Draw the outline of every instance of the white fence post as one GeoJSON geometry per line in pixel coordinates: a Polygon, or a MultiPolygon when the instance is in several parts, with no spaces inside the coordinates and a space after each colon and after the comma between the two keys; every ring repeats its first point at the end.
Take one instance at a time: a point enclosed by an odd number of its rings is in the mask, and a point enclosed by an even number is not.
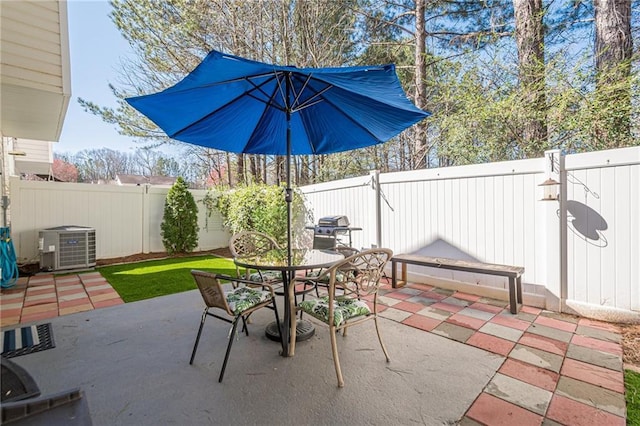
{"type": "Polygon", "coordinates": [[[144,184],[142,194],[142,235],[142,249],[143,253],[150,253],[150,222],[151,224],[150,215],[149,188],[151,186],[148,184],[144,184]]]}
{"type": "Polygon", "coordinates": [[[565,303],[568,298],[568,240],[567,236],[568,228],[568,217],[567,212],[568,205],[567,201],[568,196],[567,189],[567,172],[565,164],[565,155],[558,149],[558,165],[560,181],[559,196],[559,204],[560,260],[560,295],[561,299],[558,311],[561,312],[565,303]]]}
{"type": "Polygon", "coordinates": [[[382,247],[382,230],[381,215],[382,217],[381,208],[381,199],[380,176],[380,170],[375,170],[370,172],[372,188],[374,191],[375,220],[376,240],[376,248],[382,247]]]}
{"type": "MultiPolygon", "coordinates": [[[[548,293],[546,297],[547,308],[560,313],[566,294],[566,279],[563,280],[563,270],[566,277],[566,237],[562,239],[562,215],[563,207],[566,203],[566,172],[564,172],[564,158],[559,150],[550,150],[545,152],[544,174],[547,181],[552,179],[559,184],[545,187],[543,196],[540,202],[544,203],[545,233],[544,237],[546,260],[546,287],[548,293]]],[[[564,233],[566,234],[566,207],[564,215],[565,229],[564,233]]]]}

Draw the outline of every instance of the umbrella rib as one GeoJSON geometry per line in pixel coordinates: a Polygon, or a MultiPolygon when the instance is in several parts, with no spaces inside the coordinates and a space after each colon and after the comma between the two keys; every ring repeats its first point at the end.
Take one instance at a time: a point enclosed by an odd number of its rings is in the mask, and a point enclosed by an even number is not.
{"type": "Polygon", "coordinates": [[[256,88],[265,84],[272,80],[274,77],[272,72],[267,72],[269,73],[264,73],[252,75],[249,77],[245,76],[231,79],[203,84],[193,87],[188,87],[188,88],[172,90],[171,93],[181,93],[199,90],[203,88],[212,87],[221,85],[225,85],[242,81],[248,81],[256,87],[256,88]],[[267,77],[270,76],[272,77],[259,85],[257,85],[248,79],[253,78],[267,77]]]}
{"type": "MultiPolygon", "coordinates": [[[[263,103],[268,104],[268,103],[261,99],[253,95],[249,92],[245,92],[237,96],[226,103],[197,120],[189,124],[181,129],[174,132],[170,135],[167,136],[174,138],[179,135],[190,127],[203,121],[212,116],[226,107],[231,104],[235,102],[243,96],[247,95],[263,103]]],[[[266,80],[259,85],[257,85],[247,77],[232,80],[228,80],[228,82],[232,82],[245,81],[249,82],[256,90],[258,90],[266,96],[270,97],[270,102],[273,97],[264,92],[261,87],[266,84],[273,80],[275,76],[266,80]]],[[[270,74],[266,74],[258,76],[251,76],[254,77],[258,77],[267,76],[270,74]]],[[[207,87],[217,85],[215,84],[205,86],[207,87]]],[[[275,105],[276,107],[279,105],[275,105]]]]}
{"type": "MultiPolygon", "coordinates": [[[[323,101],[323,99],[315,100],[323,94],[330,89],[334,87],[333,85],[322,80],[317,79],[328,86],[317,92],[313,89],[314,95],[307,99],[302,102],[294,108],[292,108],[291,112],[296,112],[317,104],[323,101]]],[[[313,78],[313,74],[309,74],[304,81],[301,89],[294,99],[293,105],[297,104],[305,89],[308,85],[309,81],[313,78]]]]}
{"type": "Polygon", "coordinates": [[[268,105],[271,105],[283,111],[286,109],[282,106],[275,102],[274,101],[275,93],[269,94],[262,89],[262,86],[268,82],[272,81],[275,78],[278,82],[278,86],[280,86],[278,76],[279,73],[275,73],[273,77],[259,85],[257,85],[252,81],[248,78],[245,78],[247,82],[254,86],[254,88],[264,95],[265,97],[269,98],[268,103],[258,97],[249,92],[245,94],[255,99],[268,105]]]}
{"type": "MultiPolygon", "coordinates": [[[[325,97],[320,100],[315,102],[312,104],[303,104],[303,107],[296,108],[295,112],[305,108],[316,104],[322,101],[326,102],[338,111],[340,111],[344,117],[345,117],[357,127],[361,128],[362,130],[376,140],[383,142],[379,137],[374,134],[366,127],[354,119],[341,108],[333,102],[325,97]]],[[[312,99],[316,98],[320,96],[328,90],[336,86],[321,79],[316,79],[323,83],[328,85],[327,87],[318,92],[317,92],[312,88],[308,88],[315,93],[307,102],[312,99]]]]}
{"type": "MultiPolygon", "coordinates": [[[[370,135],[374,139],[382,142],[379,137],[374,134],[366,127],[354,119],[342,109],[335,104],[335,103],[325,97],[320,100],[326,102],[338,111],[347,119],[351,122],[357,127],[362,129],[366,133],[370,135]]],[[[325,89],[320,93],[318,93],[318,97],[322,93],[323,93],[330,88],[330,87],[325,89]]],[[[336,86],[331,86],[332,88],[336,86]]],[[[321,102],[319,101],[314,103],[321,102]]],[[[315,146],[314,149],[315,151],[315,146]]]]}
{"type": "MultiPolygon", "coordinates": [[[[307,75],[302,87],[298,93],[296,95],[295,91],[295,87],[291,87],[294,92],[294,99],[292,105],[296,105],[298,102],[304,91],[312,77],[312,74],[308,74],[310,75],[307,75]]],[[[297,111],[300,108],[296,108],[297,111]]]]}
{"type": "MultiPolygon", "coordinates": [[[[284,111],[284,109],[280,106],[275,103],[271,103],[277,92],[278,91],[274,91],[271,95],[269,95],[265,93],[265,95],[269,96],[270,99],[268,103],[265,103],[265,105],[273,105],[278,109],[282,111],[284,111]]],[[[253,138],[256,133],[258,126],[256,125],[251,133],[250,137],[246,140],[250,141],[253,138]]],[[[260,123],[265,115],[267,111],[267,108],[265,108],[262,113],[259,120],[258,119],[257,123],[260,123]]],[[[248,95],[252,97],[253,97],[256,98],[250,94],[248,95]]],[[[259,99],[258,100],[262,102],[264,101],[260,99],[259,99]]]]}
{"type": "Polygon", "coordinates": [[[287,92],[285,88],[283,90],[282,83],[279,77],[281,75],[285,75],[285,79],[289,73],[289,76],[291,73],[276,72],[275,75],[276,80],[278,84],[278,89],[284,101],[285,105],[283,110],[285,111],[289,108],[287,92]]]}
{"type": "MultiPolygon", "coordinates": [[[[293,112],[297,112],[304,109],[321,102],[326,102],[338,111],[357,127],[362,129],[366,133],[370,135],[375,140],[380,141],[380,138],[371,132],[370,130],[354,119],[342,109],[325,97],[317,100],[311,104],[310,101],[318,98],[324,93],[335,86],[321,79],[317,79],[319,82],[329,85],[320,91],[317,91],[311,87],[308,88],[315,93],[308,100],[304,101],[302,105],[291,111],[293,112]]],[[[310,75],[309,78],[305,79],[305,88],[310,79],[310,75]]],[[[315,151],[315,146],[311,140],[312,151],[315,151]]]]}

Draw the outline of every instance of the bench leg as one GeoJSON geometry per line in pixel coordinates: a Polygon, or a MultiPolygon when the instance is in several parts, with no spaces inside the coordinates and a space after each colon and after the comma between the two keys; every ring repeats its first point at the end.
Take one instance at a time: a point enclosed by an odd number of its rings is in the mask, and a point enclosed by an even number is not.
{"type": "Polygon", "coordinates": [[[516,282],[516,278],[514,277],[509,277],[509,292],[510,310],[511,314],[517,314],[518,311],[517,306],[517,297],[516,282]]]}
{"type": "Polygon", "coordinates": [[[402,279],[398,280],[397,273],[397,261],[391,260],[392,268],[392,288],[402,287],[406,284],[407,278],[407,267],[405,263],[401,262],[401,274],[401,278],[402,279]]]}
{"type": "Polygon", "coordinates": [[[396,269],[397,265],[395,260],[394,262],[393,258],[391,261],[392,275],[392,288],[396,288],[397,286],[397,273],[396,269]]]}
{"type": "Polygon", "coordinates": [[[402,263],[401,270],[401,281],[400,285],[402,286],[405,286],[407,282],[407,265],[406,263],[402,263]]]}
{"type": "Polygon", "coordinates": [[[517,302],[521,304],[523,303],[522,286],[522,280],[521,276],[518,276],[516,281],[517,297],[517,302]]]}

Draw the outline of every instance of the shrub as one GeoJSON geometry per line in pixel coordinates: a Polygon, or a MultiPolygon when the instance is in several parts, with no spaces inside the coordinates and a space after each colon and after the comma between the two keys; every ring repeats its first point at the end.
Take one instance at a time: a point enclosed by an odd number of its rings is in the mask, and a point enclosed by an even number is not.
{"type": "Polygon", "coordinates": [[[169,254],[191,252],[198,245],[198,236],[199,228],[197,224],[198,209],[192,194],[188,189],[187,185],[182,177],[178,177],[174,185],[170,188],[165,201],[163,220],[161,224],[161,232],[163,244],[169,254]]]}
{"type": "MultiPolygon", "coordinates": [[[[263,232],[275,238],[279,245],[284,248],[287,243],[287,208],[284,196],[285,189],[281,186],[258,184],[254,184],[218,193],[215,199],[215,206],[223,214],[225,226],[234,234],[246,230],[263,232]]],[[[304,231],[305,223],[312,223],[313,219],[305,207],[303,195],[295,189],[292,205],[292,237],[294,246],[306,246],[308,235],[304,231]]]]}

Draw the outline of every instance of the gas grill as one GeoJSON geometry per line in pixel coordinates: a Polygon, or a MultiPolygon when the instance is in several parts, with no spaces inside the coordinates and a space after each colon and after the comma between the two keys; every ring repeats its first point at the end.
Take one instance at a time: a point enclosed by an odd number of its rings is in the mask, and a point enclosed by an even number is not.
{"type": "Polygon", "coordinates": [[[307,229],[314,229],[314,238],[313,249],[332,249],[338,246],[346,246],[351,247],[352,243],[351,236],[351,231],[356,230],[361,230],[362,228],[351,227],[349,220],[346,215],[334,215],[320,218],[316,226],[308,226],[307,229]]]}

